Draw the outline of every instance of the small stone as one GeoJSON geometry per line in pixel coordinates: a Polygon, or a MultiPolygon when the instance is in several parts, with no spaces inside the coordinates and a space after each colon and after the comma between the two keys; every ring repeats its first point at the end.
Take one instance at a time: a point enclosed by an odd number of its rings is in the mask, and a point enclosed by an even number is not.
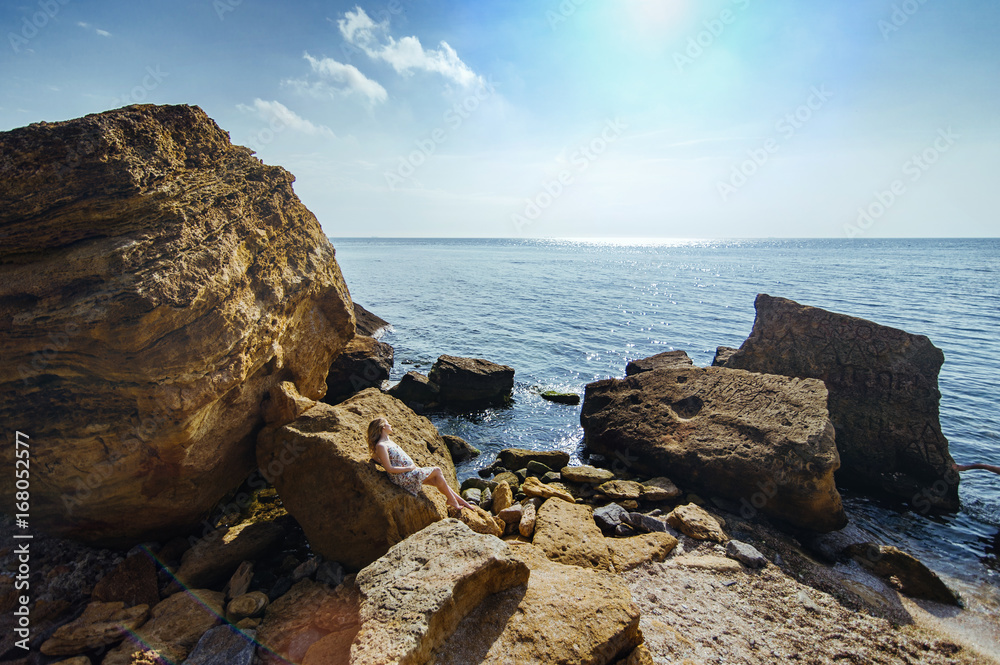
{"type": "Polygon", "coordinates": [[[253,576],[254,564],[250,561],[244,561],[239,566],[224,589],[227,599],[230,600],[246,593],[249,589],[253,576]]]}
{"type": "Polygon", "coordinates": [[[259,627],[263,620],[260,618],[245,618],[236,623],[235,626],[240,629],[244,631],[248,631],[253,630],[259,627]]]}
{"type": "Polygon", "coordinates": [[[808,610],[817,613],[821,613],[822,609],[810,596],[805,590],[800,590],[797,595],[798,601],[808,610]]]}
{"type": "Polygon", "coordinates": [[[536,460],[532,460],[527,463],[526,469],[529,474],[540,477],[545,474],[554,471],[550,467],[536,460]]]}
{"type": "Polygon", "coordinates": [[[473,505],[472,509],[464,508],[459,509],[449,506],[448,511],[449,516],[458,519],[469,527],[472,531],[476,533],[496,536],[498,538],[502,537],[505,527],[504,523],[496,518],[488,512],[477,506],[473,505]]]}
{"type": "Polygon", "coordinates": [[[202,636],[188,658],[184,661],[184,665],[214,665],[219,662],[228,665],[251,665],[256,650],[255,631],[251,630],[244,632],[233,626],[223,625],[211,629],[202,636]]]}
{"type": "Polygon", "coordinates": [[[493,502],[493,492],[488,488],[483,490],[482,489],[481,497],[479,505],[485,510],[491,510],[493,502]]]}
{"type": "Polygon", "coordinates": [[[498,514],[512,505],[514,498],[512,488],[505,480],[500,480],[493,492],[492,509],[494,514],[498,514]]]}
{"type": "Polygon", "coordinates": [[[669,478],[663,477],[655,477],[643,483],[643,492],[641,498],[644,501],[665,501],[674,499],[680,497],[682,492],[669,478]]]}
{"type": "MultiPolygon", "coordinates": [[[[506,482],[512,490],[516,491],[516,488],[520,487],[521,481],[515,473],[508,471],[504,471],[493,477],[493,481],[497,483],[506,482]]],[[[496,491],[494,490],[494,496],[496,491]]]]}
{"type": "Polygon", "coordinates": [[[585,483],[598,485],[614,479],[614,473],[608,470],[599,468],[589,465],[582,465],[580,466],[567,466],[562,468],[560,472],[563,479],[572,482],[585,483]]]}
{"type": "Polygon", "coordinates": [[[636,530],[643,533],[656,532],[666,532],[668,526],[662,521],[638,512],[631,512],[622,520],[636,530]]]}
{"type": "Polygon", "coordinates": [[[340,563],[332,561],[324,561],[316,571],[315,580],[333,587],[337,586],[343,582],[344,572],[340,563]]]}
{"type": "Polygon", "coordinates": [[[717,520],[700,507],[693,503],[676,507],[667,517],[667,523],[691,538],[699,540],[712,540],[723,544],[729,540],[717,520]]]}
{"type": "Polygon", "coordinates": [[[527,467],[519,469],[514,472],[517,477],[522,484],[531,474],[529,474],[527,467]]]}
{"type": "Polygon", "coordinates": [[[539,395],[545,400],[558,403],[572,405],[578,405],[581,399],[579,394],[575,393],[552,391],[544,391],[539,395]]]}
{"type": "Polygon", "coordinates": [[[269,604],[269,599],[264,593],[257,591],[244,594],[230,601],[226,609],[227,618],[230,622],[235,623],[242,619],[259,616],[269,604]]]}
{"type": "Polygon", "coordinates": [[[498,513],[497,517],[505,523],[505,534],[509,534],[515,531],[521,520],[524,507],[520,504],[514,504],[498,513]]]}
{"type": "Polygon", "coordinates": [[[544,484],[536,478],[530,477],[523,483],[522,488],[526,495],[547,498],[558,498],[571,503],[575,503],[575,499],[569,491],[555,483],[544,484]]]}
{"type": "Polygon", "coordinates": [[[483,490],[491,486],[491,482],[481,478],[470,477],[461,482],[460,491],[463,492],[469,488],[473,488],[483,490]]]}
{"type": "Polygon", "coordinates": [[[624,508],[629,511],[634,511],[638,510],[638,501],[629,499],[631,500],[626,500],[620,501],[620,505],[624,508]]]}
{"type": "Polygon", "coordinates": [[[743,542],[735,540],[730,540],[726,546],[726,555],[730,558],[739,561],[748,567],[756,569],[766,567],[768,560],[753,546],[743,542]]]}
{"type": "Polygon", "coordinates": [[[617,526],[614,531],[615,535],[619,537],[630,537],[636,535],[636,531],[630,526],[628,524],[622,523],[617,526]]]}
{"type": "Polygon", "coordinates": [[[636,500],[642,496],[644,489],[642,484],[635,481],[612,480],[599,485],[597,489],[604,494],[613,500],[636,500]]]}
{"type": "Polygon", "coordinates": [[[321,560],[317,557],[312,557],[298,565],[292,572],[292,579],[293,583],[313,576],[318,568],[321,560]]]}
{"type": "Polygon", "coordinates": [[[470,488],[465,490],[461,493],[462,498],[471,503],[480,504],[482,497],[482,490],[474,488],[470,488]]]}
{"type": "Polygon", "coordinates": [[[561,482],[562,478],[561,473],[552,471],[554,472],[549,472],[543,475],[541,479],[543,483],[561,482]]]}
{"type": "Polygon", "coordinates": [[[628,512],[618,504],[611,503],[594,510],[593,516],[598,526],[604,531],[614,531],[628,516],[628,512]]]}
{"type": "Polygon", "coordinates": [[[481,454],[479,450],[460,437],[446,434],[447,435],[441,435],[448,448],[454,462],[461,462],[476,457],[481,454]]]}
{"type": "Polygon", "coordinates": [[[525,501],[522,505],[522,513],[520,521],[518,525],[518,531],[523,538],[532,538],[536,525],[537,517],[538,499],[525,501]]]}

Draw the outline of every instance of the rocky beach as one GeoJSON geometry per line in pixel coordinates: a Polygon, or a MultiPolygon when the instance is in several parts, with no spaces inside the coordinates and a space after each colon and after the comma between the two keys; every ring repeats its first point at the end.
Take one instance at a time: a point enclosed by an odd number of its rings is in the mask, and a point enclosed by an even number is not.
{"type": "Polygon", "coordinates": [[[292,189],[293,175],[253,157],[198,107],[137,105],[60,123],[39,123],[0,134],[3,183],[0,193],[0,322],[6,361],[0,371],[4,496],[14,497],[0,523],[0,663],[94,665],[189,664],[577,663],[627,665],[678,663],[1000,663],[1000,592],[940,576],[906,550],[872,538],[849,522],[839,487],[943,516],[959,509],[959,478],[939,418],[941,351],[925,336],[766,294],[757,296],[754,329],[739,349],[720,347],[712,366],[698,367],[683,350],[633,359],[623,375],[589,382],[583,394],[546,390],[542,398],[579,411],[584,437],[574,452],[504,446],[494,456],[438,429],[428,415],[501,412],[512,402],[517,367],[442,352],[426,373],[411,371],[390,386],[395,351],[378,334],[392,324],[353,302],[329,239],[292,189]],[[392,482],[370,455],[364,431],[380,415],[392,422],[394,441],[420,466],[435,466],[474,508],[454,509],[429,485],[414,496],[392,482]],[[455,464],[489,455],[476,473],[461,479],[455,464]]]}

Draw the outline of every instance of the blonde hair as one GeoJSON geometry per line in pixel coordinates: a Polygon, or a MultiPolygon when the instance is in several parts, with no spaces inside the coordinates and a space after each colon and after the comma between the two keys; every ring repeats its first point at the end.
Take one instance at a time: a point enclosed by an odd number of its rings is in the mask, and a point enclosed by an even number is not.
{"type": "Polygon", "coordinates": [[[375,447],[381,436],[382,431],[385,426],[389,424],[387,419],[384,417],[378,417],[371,421],[368,427],[367,434],[367,442],[370,450],[370,454],[374,456],[375,447]]]}

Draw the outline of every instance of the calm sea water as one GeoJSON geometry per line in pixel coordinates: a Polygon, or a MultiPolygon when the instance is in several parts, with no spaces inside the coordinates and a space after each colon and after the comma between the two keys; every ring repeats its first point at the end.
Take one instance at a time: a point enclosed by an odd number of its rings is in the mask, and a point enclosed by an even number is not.
{"type": "MultiPolygon", "coordinates": [[[[440,354],[481,357],[516,368],[514,406],[463,416],[431,416],[442,432],[460,435],[487,453],[459,467],[460,479],[473,474],[503,447],[560,448],[578,458],[582,439],[578,407],[550,403],[537,396],[541,390],[581,391],[589,381],[623,375],[627,361],[674,349],[684,349],[697,365],[709,365],[719,344],[738,348],[753,327],[755,295],[765,293],[927,335],[947,356],[940,377],[942,427],[957,462],[1000,462],[1000,412],[996,398],[1000,364],[1000,240],[820,240],[636,241],[427,239],[332,239],[353,299],[394,325],[384,339],[396,348],[393,380],[414,369],[426,373],[440,354]]],[[[960,514],[932,519],[843,493],[852,521],[883,540],[911,551],[940,572],[969,581],[999,583],[995,537],[1000,525],[1000,476],[978,471],[963,473],[960,514]]]]}

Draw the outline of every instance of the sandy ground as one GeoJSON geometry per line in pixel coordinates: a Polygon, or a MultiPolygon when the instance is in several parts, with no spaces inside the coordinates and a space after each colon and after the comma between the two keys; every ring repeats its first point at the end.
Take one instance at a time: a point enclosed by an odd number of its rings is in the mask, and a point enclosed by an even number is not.
{"type": "Polygon", "coordinates": [[[703,557],[724,557],[724,548],[683,538],[677,552],[664,563],[649,563],[622,574],[642,612],[641,627],[655,663],[677,665],[808,663],[987,665],[1000,665],[1000,630],[995,612],[998,590],[963,588],[952,580],[968,606],[964,610],[900,596],[896,591],[855,564],[822,565],[795,548],[793,541],[757,527],[755,534],[741,534],[771,559],[780,562],[758,571],[725,569],[726,560],[703,557]],[[688,562],[708,562],[709,568],[688,566],[688,562]]]}

